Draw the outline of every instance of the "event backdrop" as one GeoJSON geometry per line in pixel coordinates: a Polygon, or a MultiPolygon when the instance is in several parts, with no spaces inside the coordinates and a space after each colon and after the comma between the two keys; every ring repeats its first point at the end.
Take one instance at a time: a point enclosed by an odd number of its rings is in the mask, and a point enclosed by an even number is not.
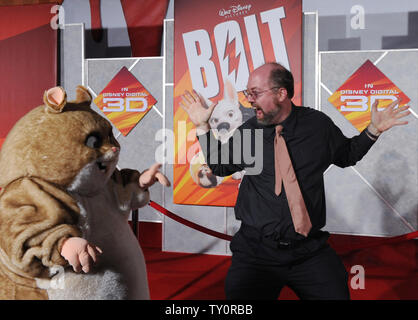
{"type": "Polygon", "coordinates": [[[208,104],[219,103],[209,122],[217,138],[223,143],[238,126],[254,115],[249,105],[241,91],[245,89],[250,71],[267,62],[279,62],[293,73],[295,80],[295,96],[293,100],[297,105],[301,103],[301,89],[302,21],[302,0],[287,1],[279,0],[250,0],[245,2],[216,0],[203,2],[187,0],[176,0],[175,6],[174,81],[174,128],[175,144],[173,184],[173,201],[178,204],[212,205],[217,206],[234,206],[242,173],[223,178],[213,176],[206,165],[197,140],[193,124],[189,121],[186,112],[180,107],[181,95],[187,90],[195,90],[205,98],[208,104]]]}
{"type": "MultiPolygon", "coordinates": [[[[355,166],[343,169],[333,166],[324,174],[327,208],[327,231],[335,233],[376,236],[393,236],[403,234],[416,229],[417,223],[417,118],[410,114],[408,125],[395,127],[390,134],[383,134],[361,162],[355,166]]],[[[60,70],[64,87],[68,88],[69,95],[73,94],[76,85],[82,83],[88,86],[94,96],[99,95],[124,65],[158,102],[125,137],[122,133],[117,138],[122,148],[119,164],[121,168],[145,169],[156,161],[157,150],[165,145],[168,157],[172,136],[163,139],[161,132],[171,133],[174,128],[173,87],[173,58],[174,20],[165,20],[164,56],[149,58],[84,59],[81,51],[87,38],[81,24],[66,25],[61,34],[61,60],[68,67],[63,77],[63,66],[60,70]]],[[[390,50],[347,52],[317,52],[318,15],[305,12],[303,16],[303,105],[313,107],[326,113],[348,138],[359,132],[327,99],[335,92],[368,60],[402,91],[411,100],[410,106],[417,114],[417,98],[416,82],[411,80],[411,74],[418,74],[418,50],[390,50]]],[[[140,221],[163,221],[163,251],[221,254],[230,254],[229,242],[204,234],[159,214],[151,207],[147,206],[139,210],[140,221]]],[[[233,235],[239,228],[240,222],[235,219],[233,207],[186,205],[173,203],[173,189],[156,184],[150,188],[152,200],[185,219],[216,231],[233,235]]],[[[163,171],[173,183],[173,166],[171,162],[164,162],[163,171]]],[[[93,103],[93,108],[102,114],[101,110],[93,103]]],[[[345,89],[356,90],[351,85],[345,89]]],[[[76,3],[68,3],[76,7],[76,3]]]]}
{"type": "Polygon", "coordinates": [[[163,30],[163,20],[166,14],[169,0],[69,0],[63,2],[62,8],[65,15],[65,25],[84,23],[85,58],[138,57],[161,56],[161,42],[163,30]]]}

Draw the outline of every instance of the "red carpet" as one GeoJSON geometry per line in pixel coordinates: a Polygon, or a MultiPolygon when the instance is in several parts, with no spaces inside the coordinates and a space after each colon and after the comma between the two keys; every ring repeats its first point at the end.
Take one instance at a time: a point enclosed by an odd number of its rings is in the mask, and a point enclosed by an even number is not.
{"type": "MultiPolygon", "coordinates": [[[[220,300],[225,299],[224,290],[224,280],[230,264],[230,256],[161,252],[161,224],[155,223],[140,223],[139,225],[140,241],[146,258],[151,296],[152,300],[220,300]]],[[[371,248],[354,251],[342,254],[338,252],[338,248],[349,245],[356,245],[369,242],[380,238],[367,237],[332,235],[329,241],[330,245],[335,248],[342,258],[346,268],[350,275],[349,283],[352,300],[418,300],[418,267],[417,263],[418,241],[412,240],[390,245],[383,245],[371,248]],[[357,272],[350,273],[351,268],[356,265],[360,265],[364,268],[365,274],[364,289],[353,289],[350,284],[352,279],[356,280],[357,272]]],[[[288,287],[282,291],[280,298],[290,300],[299,299],[288,287]]]]}

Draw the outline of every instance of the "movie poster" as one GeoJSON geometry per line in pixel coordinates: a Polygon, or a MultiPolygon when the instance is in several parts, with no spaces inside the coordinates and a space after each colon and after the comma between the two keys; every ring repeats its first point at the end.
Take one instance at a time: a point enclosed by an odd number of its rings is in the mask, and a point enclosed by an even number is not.
{"type": "Polygon", "coordinates": [[[266,0],[231,1],[214,0],[212,1],[176,0],[175,6],[174,79],[174,168],[173,183],[174,203],[183,204],[225,206],[234,206],[240,182],[245,172],[240,172],[228,177],[215,177],[206,165],[195,132],[194,125],[189,121],[186,113],[180,106],[181,96],[186,90],[199,92],[206,99],[207,104],[218,103],[209,123],[212,129],[216,129],[215,137],[223,143],[237,127],[254,115],[252,110],[241,91],[246,89],[249,73],[266,62],[277,61],[292,72],[295,80],[295,94],[293,101],[298,106],[301,102],[301,91],[302,19],[302,1],[266,0]]]}

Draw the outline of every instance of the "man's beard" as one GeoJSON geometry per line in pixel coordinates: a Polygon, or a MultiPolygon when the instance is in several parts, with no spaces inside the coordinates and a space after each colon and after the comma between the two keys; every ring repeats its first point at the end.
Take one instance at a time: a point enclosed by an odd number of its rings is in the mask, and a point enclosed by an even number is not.
{"type": "Polygon", "coordinates": [[[277,108],[273,110],[267,113],[266,113],[260,108],[255,107],[255,111],[257,111],[258,108],[263,114],[263,118],[262,119],[258,119],[257,117],[257,123],[261,125],[267,126],[270,125],[275,124],[273,121],[274,119],[281,110],[282,108],[276,98],[274,99],[274,103],[276,107],[277,108]]]}

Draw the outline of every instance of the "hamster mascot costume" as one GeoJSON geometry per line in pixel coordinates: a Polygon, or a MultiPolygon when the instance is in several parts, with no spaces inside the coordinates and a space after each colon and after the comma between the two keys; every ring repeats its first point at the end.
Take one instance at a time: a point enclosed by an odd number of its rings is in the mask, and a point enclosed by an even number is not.
{"type": "Polygon", "coordinates": [[[76,101],[67,102],[65,90],[60,87],[50,89],[44,93],[44,104],[32,110],[18,121],[8,135],[0,152],[0,299],[150,299],[144,256],[136,238],[130,229],[128,219],[131,210],[145,206],[149,200],[148,187],[157,181],[166,186],[170,185],[168,179],[158,170],[161,165],[157,163],[141,174],[137,171],[128,169],[116,170],[120,147],[113,135],[110,123],[90,108],[91,96],[86,88],[78,86],[76,101]]]}

